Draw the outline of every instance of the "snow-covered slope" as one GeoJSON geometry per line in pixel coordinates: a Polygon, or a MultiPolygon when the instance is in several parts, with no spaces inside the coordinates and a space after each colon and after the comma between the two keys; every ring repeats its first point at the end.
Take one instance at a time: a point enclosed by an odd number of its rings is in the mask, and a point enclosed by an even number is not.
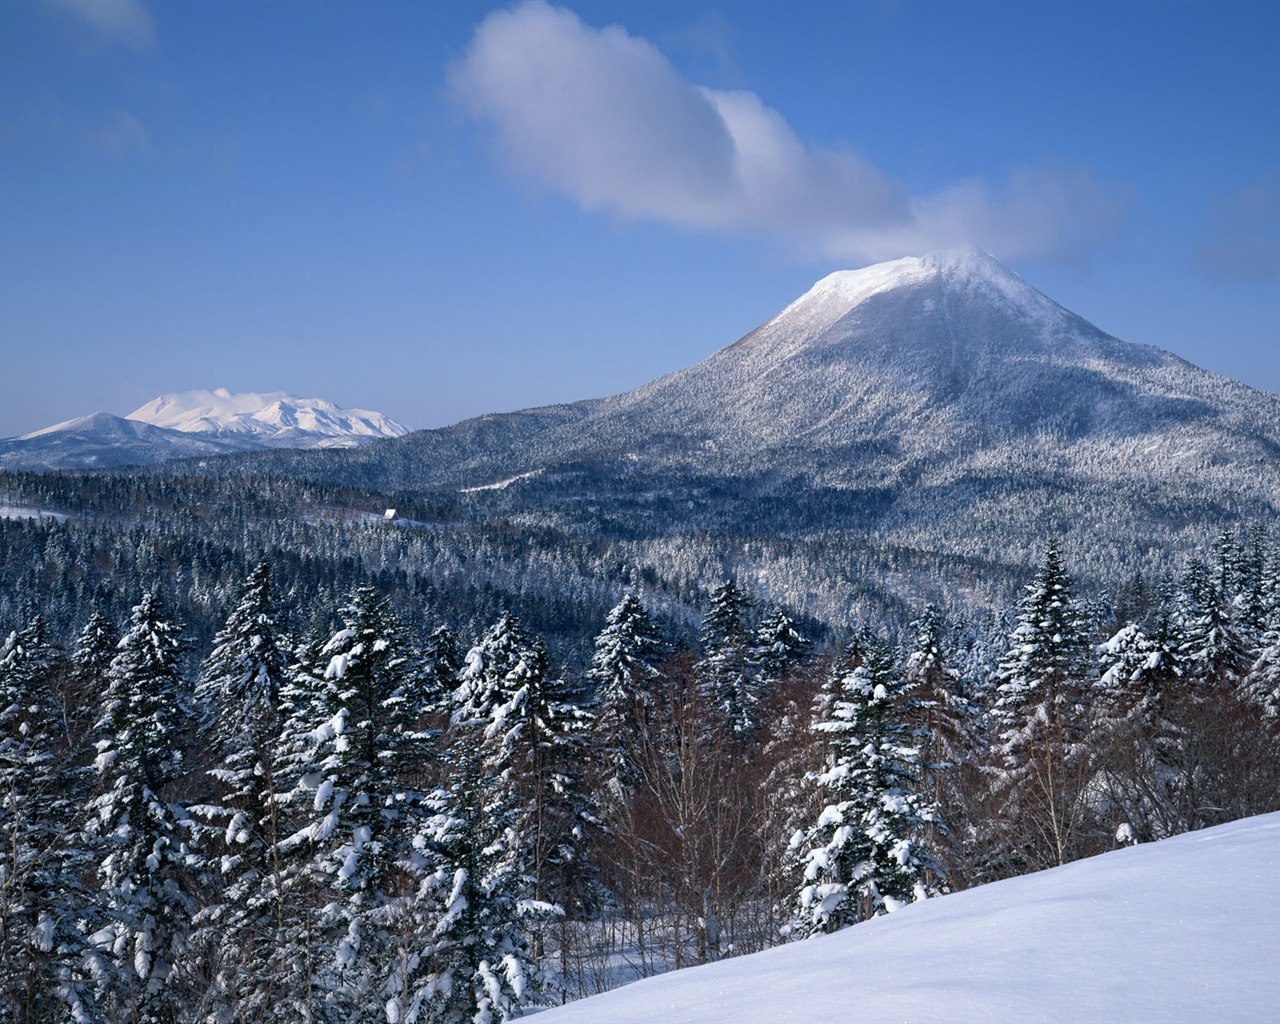
{"type": "Polygon", "coordinates": [[[320,447],[351,447],[368,440],[403,436],[409,428],[374,411],[340,408],[322,399],[294,397],[284,392],[256,393],[232,393],[223,387],[212,391],[196,390],[164,394],[130,413],[127,418],[186,433],[254,439],[267,446],[297,448],[320,447]]]}
{"type": "Polygon", "coordinates": [[[538,1015],[539,1024],[745,1024],[908,1021],[987,1024],[1006,1021],[1253,1022],[1280,1019],[1280,972],[1275,971],[1275,950],[1280,947],[1280,814],[1270,814],[931,900],[838,933],[646,980],[538,1015]]]}
{"type": "Polygon", "coordinates": [[[1093,480],[1116,473],[1124,486],[1186,488],[1192,480],[1230,499],[1246,490],[1251,504],[1280,497],[1280,397],[1200,369],[1165,351],[1118,340],[1053,302],[986,253],[966,247],[829,275],[764,325],[701,362],[614,397],[474,419],[440,430],[418,432],[393,444],[322,467],[307,462],[305,472],[355,476],[390,488],[479,487],[515,477],[551,482],[556,465],[588,461],[595,467],[647,474],[694,473],[719,477],[801,477],[816,487],[889,493],[902,522],[919,518],[921,504],[993,479],[1041,478],[1048,473],[1093,480]]]}

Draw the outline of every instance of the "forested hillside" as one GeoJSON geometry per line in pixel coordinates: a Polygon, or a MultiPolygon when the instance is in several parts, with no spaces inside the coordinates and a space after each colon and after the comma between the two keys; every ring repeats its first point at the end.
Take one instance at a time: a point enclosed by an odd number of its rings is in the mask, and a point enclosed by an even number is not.
{"type": "Polygon", "coordinates": [[[917,899],[1276,808],[1280,776],[1273,753],[1280,703],[1280,562],[1263,530],[1221,537],[1173,577],[1119,581],[1110,598],[1082,596],[1052,543],[1019,603],[979,624],[955,619],[927,604],[895,638],[875,620],[854,621],[839,644],[817,643],[788,614],[730,578],[708,579],[694,635],[663,628],[637,589],[598,617],[583,667],[557,666],[537,632],[504,610],[472,633],[452,630],[406,592],[355,581],[340,601],[299,608],[268,561],[249,568],[226,596],[210,587],[217,634],[193,645],[139,558],[127,615],[91,613],[73,633],[59,634],[32,597],[0,654],[0,811],[4,825],[0,997],[11,1019],[180,1022],[209,1020],[456,1021],[509,1018],[526,1006],[575,998],[644,975],[723,958],[860,922],[917,899]]]}

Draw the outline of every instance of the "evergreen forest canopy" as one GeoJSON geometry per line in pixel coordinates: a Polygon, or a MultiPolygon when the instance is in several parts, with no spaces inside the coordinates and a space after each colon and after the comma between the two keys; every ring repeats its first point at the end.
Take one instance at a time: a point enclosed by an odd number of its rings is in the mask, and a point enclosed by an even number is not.
{"type": "MultiPolygon", "coordinates": [[[[253,516],[157,483],[53,477],[19,481],[9,505],[48,508],[58,488],[102,489],[101,510],[125,487],[154,487],[152,512],[110,522],[64,504],[68,521],[7,520],[0,531],[10,632],[0,655],[0,1005],[14,1021],[495,1021],[644,976],[854,924],[916,899],[1280,807],[1275,734],[1280,725],[1280,558],[1263,528],[1223,534],[1173,573],[1114,581],[1106,596],[1084,597],[1052,542],[1018,602],[972,621],[956,610],[899,601],[823,636],[730,576],[708,572],[700,599],[631,568],[624,579],[592,577],[580,550],[544,567],[542,590],[492,583],[530,551],[515,524],[472,530],[350,522],[369,496],[316,486],[308,514],[263,482],[253,516]],[[596,622],[578,648],[564,626],[557,659],[530,620],[596,622]],[[270,559],[240,567],[270,521],[279,534],[270,559]],[[557,573],[597,585],[552,596],[557,573]],[[514,592],[541,612],[527,618],[503,606],[514,592]],[[187,608],[212,625],[187,630],[187,608]]],[[[441,523],[435,509],[407,507],[410,520],[441,523]]]]}

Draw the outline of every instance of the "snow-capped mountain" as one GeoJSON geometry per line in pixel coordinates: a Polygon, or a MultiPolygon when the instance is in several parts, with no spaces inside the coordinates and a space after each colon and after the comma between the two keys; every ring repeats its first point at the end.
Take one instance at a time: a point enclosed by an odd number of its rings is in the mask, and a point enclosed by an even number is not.
{"type": "Polygon", "coordinates": [[[644,549],[662,572],[703,573],[690,567],[714,559],[783,602],[825,621],[841,621],[871,580],[886,607],[925,577],[944,583],[948,600],[1003,601],[1056,534],[1066,558],[1102,576],[1169,570],[1210,532],[1280,515],[1280,397],[1195,367],[1165,350],[1122,342],[1055,303],[984,252],[963,248],[830,275],[757,329],[703,361],[613,397],[481,417],[347,451],[256,452],[210,462],[201,472],[302,477],[387,492],[422,492],[462,515],[509,516],[568,534],[612,538],[623,561],[644,549]]]}
{"type": "Polygon", "coordinates": [[[351,447],[368,440],[401,436],[409,432],[409,428],[377,412],[355,409],[342,409],[322,399],[294,397],[284,392],[256,393],[232,393],[223,387],[212,391],[196,390],[164,394],[130,413],[126,418],[185,433],[254,438],[271,447],[351,447]]]}
{"type": "Polygon", "coordinates": [[[1196,367],[1167,352],[1118,340],[1061,307],[979,249],[966,248],[829,275],[767,323],[700,363],[614,397],[479,418],[442,429],[417,433],[392,447],[350,456],[352,463],[382,468],[397,485],[479,487],[581,458],[623,460],[632,468],[658,465],[735,475],[767,469],[802,472],[835,486],[891,486],[926,477],[937,482],[1026,457],[1030,466],[1072,466],[1083,453],[1150,469],[1156,441],[1158,472],[1191,471],[1225,463],[1248,465],[1274,457],[1280,438],[1280,398],[1196,367]]]}
{"type": "Polygon", "coordinates": [[[537,1018],[547,1024],[738,1024],[749,1021],[812,1024],[841,1021],[985,1022],[1008,1021],[1244,1022],[1274,1019],[1280,1000],[1280,976],[1266,967],[1280,938],[1280,896],[1270,881],[1280,849],[1280,814],[1269,814],[1079,861],[1060,868],[993,883],[913,905],[834,934],[651,978],[545,1012],[537,1018]]]}
{"type": "Polygon", "coordinates": [[[282,392],[233,394],[222,388],[212,391],[191,391],[162,395],[123,418],[102,412],[76,418],[0,443],[0,469],[90,469],[153,464],[177,459],[270,449],[352,448],[370,441],[403,436],[408,428],[376,412],[343,409],[320,399],[299,399],[282,392]]]}

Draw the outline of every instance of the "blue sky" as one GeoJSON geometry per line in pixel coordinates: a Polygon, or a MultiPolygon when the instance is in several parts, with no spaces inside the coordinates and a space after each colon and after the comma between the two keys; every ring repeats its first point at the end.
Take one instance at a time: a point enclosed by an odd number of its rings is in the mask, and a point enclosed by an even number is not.
{"type": "Polygon", "coordinates": [[[1258,386],[1280,392],[1280,78],[1274,55],[1280,4],[574,3],[144,3],[131,0],[0,2],[0,437],[97,410],[124,414],[165,390],[283,390],[383,412],[413,426],[617,392],[700,359],[767,319],[827,272],[970,241],[982,245],[1056,300],[1124,339],[1157,345],[1258,386]]]}

